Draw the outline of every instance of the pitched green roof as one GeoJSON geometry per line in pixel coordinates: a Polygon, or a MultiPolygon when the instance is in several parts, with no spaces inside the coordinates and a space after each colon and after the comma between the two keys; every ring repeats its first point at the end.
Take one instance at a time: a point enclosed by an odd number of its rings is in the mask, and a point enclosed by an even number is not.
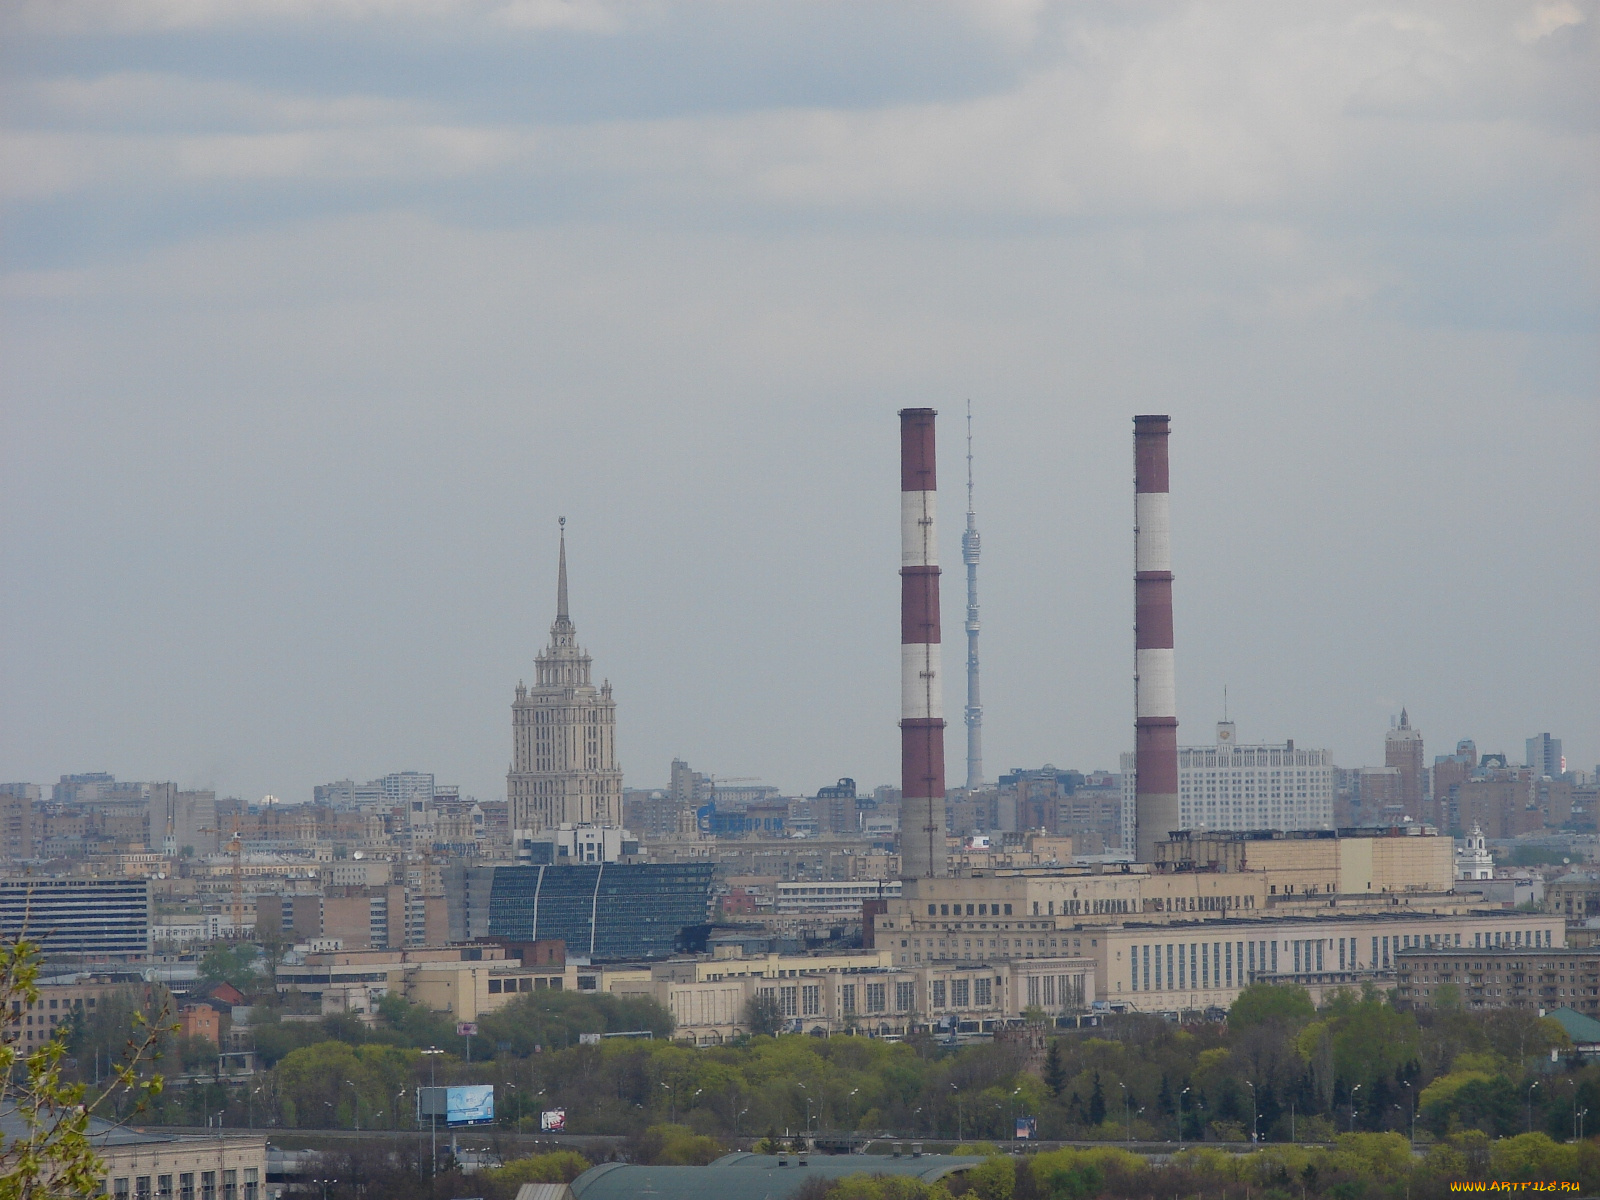
{"type": "Polygon", "coordinates": [[[1560,1024],[1575,1044],[1589,1044],[1600,1043],[1600,1022],[1586,1015],[1569,1008],[1560,1008],[1546,1015],[1560,1024]]]}

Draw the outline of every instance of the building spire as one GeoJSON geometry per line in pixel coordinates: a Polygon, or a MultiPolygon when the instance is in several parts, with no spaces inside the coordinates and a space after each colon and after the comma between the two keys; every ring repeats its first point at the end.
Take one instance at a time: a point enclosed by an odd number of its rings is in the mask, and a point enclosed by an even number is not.
{"type": "Polygon", "coordinates": [[[979,614],[977,592],[977,570],[980,552],[980,540],[975,518],[973,492],[972,419],[970,399],[967,404],[967,485],[968,499],[965,528],[962,538],[962,547],[967,579],[967,602],[965,627],[968,645],[967,670],[968,693],[964,716],[967,729],[967,789],[973,792],[983,787],[982,735],[982,712],[979,677],[979,614]]]}
{"type": "Polygon", "coordinates": [[[565,515],[557,519],[560,527],[560,543],[558,577],[557,614],[557,621],[569,620],[567,567],[564,538],[565,515]]]}

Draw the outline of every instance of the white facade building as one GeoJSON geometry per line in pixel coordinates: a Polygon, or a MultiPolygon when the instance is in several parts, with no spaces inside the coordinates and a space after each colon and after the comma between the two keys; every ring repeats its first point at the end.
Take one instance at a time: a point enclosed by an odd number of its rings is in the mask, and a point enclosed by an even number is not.
{"type": "Polygon", "coordinates": [[[898,898],[902,895],[900,879],[852,881],[779,882],[777,886],[776,910],[779,915],[835,915],[861,917],[863,901],[884,898],[898,898]]]}
{"type": "MultiPolygon", "coordinates": [[[[1334,770],[1330,751],[1297,748],[1292,741],[1282,745],[1237,745],[1235,724],[1219,721],[1213,747],[1179,747],[1179,808],[1181,828],[1190,830],[1325,829],[1333,827],[1334,770]]],[[[1122,824],[1125,845],[1132,845],[1136,788],[1135,755],[1122,754],[1122,824]]]]}

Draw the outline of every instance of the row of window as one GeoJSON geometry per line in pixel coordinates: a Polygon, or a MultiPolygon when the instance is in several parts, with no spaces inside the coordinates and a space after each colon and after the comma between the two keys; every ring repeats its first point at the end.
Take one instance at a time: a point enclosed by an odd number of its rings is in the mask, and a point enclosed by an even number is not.
{"type": "MultiPolygon", "coordinates": [[[[962,904],[936,904],[929,903],[928,908],[928,916],[962,916],[962,904]]],[[[969,903],[965,905],[965,915],[987,915],[1000,916],[1002,905],[980,903],[975,906],[969,903]]],[[[1012,915],[1013,905],[1008,903],[1003,905],[1004,915],[1012,915]]]]}
{"type": "MultiPolygon", "coordinates": [[[[117,1177],[110,1180],[110,1194],[114,1197],[136,1197],[140,1200],[259,1200],[259,1167],[242,1168],[242,1195],[240,1187],[240,1169],[198,1172],[199,1184],[197,1193],[195,1172],[153,1176],[117,1177]],[[218,1187],[219,1173],[221,1178],[220,1197],[218,1187]]],[[[102,1182],[100,1195],[105,1195],[105,1181],[102,1182]]]]}
{"type": "Polygon", "coordinates": [[[542,990],[561,990],[563,986],[563,977],[532,977],[522,976],[502,980],[493,978],[488,981],[488,994],[504,994],[542,990]]]}

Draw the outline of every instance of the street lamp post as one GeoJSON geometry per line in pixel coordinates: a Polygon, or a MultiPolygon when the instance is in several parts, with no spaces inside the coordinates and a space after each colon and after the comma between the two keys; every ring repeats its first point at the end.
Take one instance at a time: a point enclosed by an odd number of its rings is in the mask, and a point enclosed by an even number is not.
{"type": "Polygon", "coordinates": [[[1532,1121],[1531,1098],[1533,1089],[1539,1086],[1540,1081],[1534,1080],[1529,1086],[1527,1090],[1527,1132],[1532,1133],[1532,1121]]]}
{"type": "Polygon", "coordinates": [[[1124,1083],[1119,1080],[1118,1085],[1122,1090],[1125,1106],[1126,1139],[1131,1145],[1131,1100],[1127,1089],[1124,1083]]]}
{"type": "Polygon", "coordinates": [[[359,1107],[360,1099],[359,1090],[352,1081],[346,1080],[346,1085],[351,1087],[354,1094],[353,1113],[353,1128],[355,1132],[359,1133],[359,1107]]]}
{"type": "Polygon", "coordinates": [[[1184,1142],[1183,1105],[1184,1098],[1192,1088],[1186,1087],[1180,1091],[1178,1099],[1178,1141],[1179,1149],[1182,1150],[1184,1142]]]}
{"type": "Polygon", "coordinates": [[[1356,1109],[1356,1100],[1355,1095],[1362,1085],[1357,1083],[1350,1089],[1350,1132],[1353,1132],[1353,1128],[1356,1109]]]}
{"type": "MultiPolygon", "coordinates": [[[[435,1104],[435,1111],[430,1114],[431,1137],[431,1174],[436,1177],[437,1173],[437,1113],[435,1104]]],[[[436,1087],[436,1056],[445,1052],[435,1047],[431,1047],[420,1052],[424,1055],[429,1056],[430,1066],[430,1088],[436,1087]]]]}
{"type": "Polygon", "coordinates": [[[963,1133],[962,1126],[963,1122],[962,1103],[958,1085],[952,1082],[950,1086],[955,1095],[958,1106],[958,1144],[963,1140],[963,1133]]]}
{"type": "Polygon", "coordinates": [[[1253,1081],[1245,1081],[1252,1091],[1252,1135],[1251,1140],[1253,1145],[1258,1142],[1258,1106],[1256,1088],[1253,1081]]]}

